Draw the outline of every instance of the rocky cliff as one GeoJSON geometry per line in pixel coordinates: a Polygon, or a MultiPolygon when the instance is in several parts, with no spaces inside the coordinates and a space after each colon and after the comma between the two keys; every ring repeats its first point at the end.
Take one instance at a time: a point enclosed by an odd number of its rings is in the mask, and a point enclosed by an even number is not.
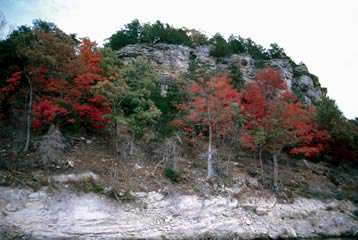
{"type": "Polygon", "coordinates": [[[234,54],[226,58],[220,59],[210,56],[210,46],[201,46],[194,48],[179,45],[165,44],[161,43],[152,45],[146,44],[140,44],[128,45],[117,51],[117,55],[121,62],[125,64],[138,57],[143,57],[149,59],[160,73],[161,80],[165,83],[169,81],[174,81],[179,76],[188,72],[191,64],[195,61],[200,66],[205,66],[210,69],[219,72],[229,71],[230,67],[234,66],[240,69],[243,81],[247,82],[255,79],[256,73],[259,69],[266,67],[271,67],[280,71],[282,77],[287,83],[290,88],[303,100],[307,103],[314,103],[320,100],[325,93],[325,90],[321,88],[317,77],[310,73],[304,64],[297,65],[287,59],[257,60],[248,55],[242,55],[234,54]]]}

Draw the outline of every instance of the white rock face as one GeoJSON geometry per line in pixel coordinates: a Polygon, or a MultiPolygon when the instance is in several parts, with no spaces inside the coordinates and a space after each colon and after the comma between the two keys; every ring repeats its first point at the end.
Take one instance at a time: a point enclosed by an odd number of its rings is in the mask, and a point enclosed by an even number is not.
{"type": "Polygon", "coordinates": [[[120,58],[123,63],[127,63],[134,59],[138,57],[145,57],[149,59],[156,65],[162,66],[159,69],[168,74],[183,73],[187,71],[189,66],[190,48],[185,46],[166,44],[157,44],[153,46],[145,44],[135,44],[133,45],[129,45],[124,47],[117,52],[118,57],[120,58]]]}
{"type": "MultiPolygon", "coordinates": [[[[228,70],[231,65],[235,65],[240,68],[243,80],[247,82],[255,79],[257,70],[256,66],[257,62],[251,56],[243,54],[234,54],[217,63],[216,58],[209,56],[210,46],[201,46],[196,48],[192,48],[185,46],[160,43],[155,45],[141,44],[128,45],[117,51],[118,58],[125,64],[140,56],[151,60],[154,65],[161,75],[161,78],[175,81],[175,78],[184,73],[188,73],[190,62],[194,59],[201,65],[217,71],[223,71],[228,70]]],[[[319,86],[315,86],[306,66],[304,64],[300,64],[293,68],[292,64],[286,59],[271,59],[273,60],[260,61],[261,65],[267,67],[272,67],[280,71],[282,78],[286,81],[289,88],[291,89],[294,87],[303,93],[303,97],[307,103],[312,103],[319,101],[323,94],[319,86]],[[294,71],[300,75],[295,77],[294,71]]]]}
{"type": "Polygon", "coordinates": [[[165,197],[159,193],[154,192],[146,193],[135,193],[136,202],[130,203],[119,203],[95,194],[82,194],[65,191],[50,193],[43,189],[37,192],[20,189],[0,187],[0,239],[10,239],[9,234],[29,237],[28,239],[143,239],[198,239],[204,236],[208,236],[229,239],[252,239],[260,237],[281,238],[331,236],[339,236],[343,234],[352,235],[358,231],[358,221],[352,217],[352,212],[357,208],[349,202],[332,200],[326,203],[316,200],[300,198],[291,204],[272,203],[276,200],[272,198],[248,199],[234,199],[227,197],[218,196],[205,199],[194,195],[177,195],[170,197],[165,197]],[[246,206],[250,203],[266,212],[262,215],[254,212],[246,206]]]}

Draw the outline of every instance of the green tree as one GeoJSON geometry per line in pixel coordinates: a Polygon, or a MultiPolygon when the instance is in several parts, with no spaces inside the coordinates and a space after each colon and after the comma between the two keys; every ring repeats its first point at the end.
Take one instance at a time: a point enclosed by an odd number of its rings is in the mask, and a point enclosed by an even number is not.
{"type": "Polygon", "coordinates": [[[210,41],[213,45],[210,51],[210,55],[215,57],[220,58],[224,57],[230,54],[230,49],[228,44],[224,37],[221,34],[217,33],[210,39],[210,41]]]}
{"type": "Polygon", "coordinates": [[[144,129],[145,129],[153,125],[157,120],[160,115],[160,110],[156,106],[152,99],[155,92],[159,91],[159,79],[153,68],[147,60],[140,59],[122,69],[122,75],[126,80],[128,86],[128,90],[124,96],[122,97],[121,108],[125,116],[127,116],[129,124],[133,130],[136,136],[142,136],[144,129]]]}
{"type": "Polygon", "coordinates": [[[271,46],[270,47],[267,51],[268,57],[271,59],[277,59],[288,58],[283,48],[281,48],[278,44],[274,43],[273,43],[269,45],[271,46]]]}
{"type": "MultiPolygon", "coordinates": [[[[115,120],[116,123],[129,128],[135,137],[141,137],[145,130],[150,130],[156,122],[161,114],[160,110],[157,107],[152,99],[155,97],[156,92],[160,91],[159,82],[159,78],[148,60],[140,58],[131,63],[120,68],[119,76],[114,75],[111,81],[98,87],[110,99],[111,99],[113,111],[111,118],[115,120]]],[[[116,63],[112,62],[113,56],[108,56],[109,52],[107,52],[107,58],[105,58],[105,64],[108,64],[107,68],[115,68],[116,63]]]]}
{"type": "Polygon", "coordinates": [[[245,47],[247,54],[248,54],[252,57],[257,60],[264,60],[269,59],[269,57],[265,49],[260,45],[256,43],[252,40],[249,38],[245,40],[244,45],[245,43],[245,47]]]}
{"type": "Polygon", "coordinates": [[[348,128],[348,123],[343,114],[339,109],[334,100],[327,97],[323,97],[321,101],[317,104],[316,120],[318,124],[328,130],[331,136],[331,137],[339,139],[348,139],[351,137],[349,131],[347,131],[349,127],[348,128]]]}
{"type": "Polygon", "coordinates": [[[343,114],[339,109],[334,100],[327,97],[323,97],[321,101],[317,104],[316,119],[317,123],[321,128],[326,130],[329,134],[331,138],[330,139],[328,148],[325,154],[336,163],[344,161],[353,162],[357,163],[358,155],[358,128],[354,120],[349,120],[345,118],[343,114]]]}
{"type": "Polygon", "coordinates": [[[192,41],[186,30],[185,30],[181,28],[175,28],[169,25],[170,24],[165,24],[159,21],[156,21],[156,22],[152,24],[148,23],[144,24],[143,27],[143,31],[141,39],[141,42],[146,43],[163,43],[183,45],[190,46],[192,45],[192,41]]]}
{"type": "Polygon", "coordinates": [[[155,129],[157,133],[158,133],[160,137],[167,137],[171,135],[176,131],[176,127],[175,127],[170,123],[177,117],[177,105],[181,103],[185,97],[187,93],[185,91],[185,86],[186,84],[184,78],[180,77],[175,79],[171,79],[171,81],[168,85],[168,92],[164,97],[159,91],[155,91],[152,98],[155,104],[161,113],[160,117],[155,125],[155,129]]]}
{"type": "Polygon", "coordinates": [[[117,50],[125,46],[130,44],[143,43],[148,43],[152,44],[157,43],[161,43],[176,44],[190,46],[192,45],[192,40],[188,33],[189,32],[182,28],[176,28],[158,21],[152,24],[148,23],[142,24],[136,19],[130,23],[125,25],[122,29],[118,31],[109,38],[106,44],[107,47],[111,47],[113,50],[117,50]]]}
{"type": "Polygon", "coordinates": [[[232,35],[231,35],[228,40],[228,44],[231,52],[237,54],[245,53],[246,50],[245,47],[244,39],[240,37],[241,36],[236,37],[232,35]]]}
{"type": "Polygon", "coordinates": [[[127,45],[132,44],[138,43],[140,40],[143,29],[143,28],[137,18],[130,23],[125,25],[124,28],[118,31],[109,38],[108,37],[108,42],[106,46],[110,47],[114,50],[117,50],[127,45]]]}
{"type": "Polygon", "coordinates": [[[232,64],[229,69],[230,76],[232,84],[235,88],[240,90],[241,89],[244,87],[245,83],[244,79],[242,78],[242,74],[239,67],[237,65],[233,64],[232,64]]]}

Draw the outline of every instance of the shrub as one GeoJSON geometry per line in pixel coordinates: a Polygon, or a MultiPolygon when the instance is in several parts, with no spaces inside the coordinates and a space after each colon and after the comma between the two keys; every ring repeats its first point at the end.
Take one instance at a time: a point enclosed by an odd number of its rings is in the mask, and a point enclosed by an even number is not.
{"type": "Polygon", "coordinates": [[[183,175],[181,171],[175,170],[171,168],[166,168],[164,171],[164,175],[173,182],[176,183],[178,183],[182,181],[183,179],[183,175]]]}
{"type": "Polygon", "coordinates": [[[91,178],[86,180],[80,181],[76,181],[70,182],[72,189],[78,192],[89,193],[104,194],[106,193],[105,186],[91,178]]]}

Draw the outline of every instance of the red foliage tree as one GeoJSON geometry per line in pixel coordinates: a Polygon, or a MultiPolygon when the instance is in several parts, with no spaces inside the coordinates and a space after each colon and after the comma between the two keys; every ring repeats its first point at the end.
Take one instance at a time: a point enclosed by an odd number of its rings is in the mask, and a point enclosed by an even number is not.
{"type": "Polygon", "coordinates": [[[0,88],[0,94],[1,92],[0,100],[5,97],[5,95],[15,91],[18,86],[19,86],[21,79],[21,71],[17,71],[13,73],[12,73],[10,77],[6,80],[6,85],[0,88]]]}
{"type": "Polygon", "coordinates": [[[54,123],[57,118],[61,116],[61,117],[66,116],[69,112],[64,108],[55,103],[50,100],[44,99],[33,105],[33,121],[32,123],[34,128],[38,128],[49,125],[50,123],[54,123]]]}
{"type": "Polygon", "coordinates": [[[88,89],[92,86],[98,81],[104,80],[104,77],[102,76],[101,61],[102,57],[100,53],[96,48],[96,43],[89,40],[85,38],[82,40],[80,48],[80,56],[79,54],[77,69],[78,73],[75,79],[75,83],[76,87],[82,89],[80,90],[88,89]]]}
{"type": "Polygon", "coordinates": [[[217,137],[223,136],[232,130],[235,115],[238,111],[234,107],[239,105],[240,100],[239,93],[231,86],[230,81],[226,76],[216,76],[218,77],[200,78],[190,86],[189,91],[192,97],[190,101],[179,106],[179,109],[185,112],[187,114],[182,119],[174,121],[174,123],[185,131],[192,132],[194,128],[199,129],[197,135],[198,136],[208,136],[208,149],[207,153],[208,169],[208,176],[210,177],[216,175],[213,165],[213,144],[217,137]]]}
{"type": "Polygon", "coordinates": [[[308,158],[311,158],[317,156],[324,150],[329,139],[329,135],[327,131],[320,129],[314,119],[315,115],[315,111],[314,107],[308,107],[304,106],[299,102],[288,104],[286,111],[286,119],[291,122],[287,123],[290,128],[294,129],[294,133],[291,139],[294,139],[294,144],[289,153],[296,155],[302,155],[308,158]]]}
{"type": "MultiPolygon", "coordinates": [[[[81,123],[89,127],[101,128],[104,127],[108,120],[104,118],[104,115],[110,113],[111,109],[107,100],[104,96],[98,95],[93,95],[92,88],[98,81],[103,81],[101,65],[101,57],[100,52],[96,49],[96,44],[88,39],[83,39],[80,46],[80,51],[77,57],[73,59],[71,64],[72,68],[62,69],[68,71],[65,76],[73,76],[73,80],[69,79],[49,77],[45,78],[41,85],[43,88],[42,92],[58,106],[59,105],[66,106],[68,113],[65,115],[69,118],[67,120],[62,123],[71,124],[75,123],[74,115],[77,115],[81,123]]],[[[39,115],[34,120],[36,124],[40,123],[39,119],[44,117],[39,115]]],[[[55,118],[47,119],[49,123],[55,120],[55,118]]],[[[39,104],[40,106],[45,105],[40,100],[39,104]]]]}
{"type": "Polygon", "coordinates": [[[5,41],[12,47],[6,50],[5,59],[1,61],[6,65],[6,69],[0,74],[2,78],[10,73],[10,77],[5,81],[0,81],[0,95],[1,113],[9,117],[12,110],[20,108],[25,115],[26,135],[24,151],[29,149],[31,140],[32,126],[38,129],[42,127],[47,128],[49,124],[74,124],[79,119],[88,122],[93,126],[104,125],[106,121],[103,116],[110,111],[106,99],[102,97],[97,98],[92,88],[97,82],[104,80],[101,65],[102,57],[94,42],[84,38],[78,47],[78,42],[74,37],[63,32],[53,24],[37,20],[31,27],[23,26],[13,31],[5,41]],[[85,114],[77,109],[79,105],[88,106],[90,114],[85,114]]]}
{"type": "Polygon", "coordinates": [[[103,117],[111,112],[111,107],[109,106],[109,102],[107,98],[101,95],[93,95],[90,90],[97,82],[106,80],[105,79],[102,74],[101,61],[102,57],[96,46],[96,44],[88,39],[83,39],[81,43],[79,56],[77,60],[77,74],[74,80],[73,86],[65,98],[67,102],[70,102],[73,106],[73,108],[80,118],[82,123],[85,124],[89,123],[91,127],[99,128],[103,128],[108,121],[109,120],[103,117]]]}
{"type": "Polygon", "coordinates": [[[81,119],[83,124],[89,123],[91,127],[98,128],[103,128],[109,121],[109,119],[105,118],[105,115],[111,113],[111,108],[108,103],[108,99],[103,96],[99,95],[92,98],[88,99],[88,103],[84,104],[75,104],[74,106],[75,110],[81,119]]]}
{"type": "Polygon", "coordinates": [[[325,148],[323,143],[327,137],[326,132],[319,130],[314,121],[314,109],[306,106],[299,102],[292,92],[289,91],[286,84],[281,78],[278,72],[272,69],[266,69],[257,74],[256,82],[249,83],[242,94],[242,113],[245,117],[246,121],[242,138],[243,145],[255,150],[259,149],[259,158],[261,166],[261,170],[263,175],[263,166],[261,158],[261,151],[263,147],[267,150],[272,153],[274,165],[274,187],[277,188],[278,174],[278,157],[283,149],[287,147],[291,148],[290,152],[294,154],[302,154],[307,157],[312,157],[317,155],[325,148]]]}

